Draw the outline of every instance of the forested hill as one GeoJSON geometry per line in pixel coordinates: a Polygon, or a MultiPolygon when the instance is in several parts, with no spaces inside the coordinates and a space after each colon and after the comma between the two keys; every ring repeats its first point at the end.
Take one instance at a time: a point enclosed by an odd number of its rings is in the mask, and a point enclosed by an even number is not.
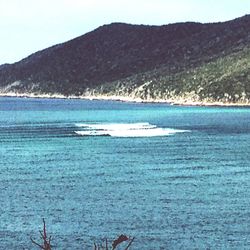
{"type": "Polygon", "coordinates": [[[144,100],[172,100],[176,99],[213,102],[248,103],[250,99],[250,15],[242,17],[228,22],[203,24],[190,22],[156,26],[135,25],[120,23],[114,23],[102,26],[91,32],[67,42],[39,51],[16,63],[0,65],[0,93],[8,93],[57,94],[80,96],[85,95],[112,95],[137,98],[144,100]]]}

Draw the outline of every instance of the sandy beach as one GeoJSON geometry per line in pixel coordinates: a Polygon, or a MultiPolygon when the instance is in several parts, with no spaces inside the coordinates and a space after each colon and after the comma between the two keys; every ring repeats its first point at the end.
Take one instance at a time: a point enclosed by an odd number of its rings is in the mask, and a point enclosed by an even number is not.
{"type": "Polygon", "coordinates": [[[250,106],[250,102],[239,102],[235,103],[231,102],[216,102],[198,101],[194,101],[190,99],[186,99],[178,97],[177,98],[165,99],[144,99],[136,97],[123,96],[115,95],[82,95],[78,96],[74,95],[66,96],[59,93],[53,94],[48,94],[26,93],[12,93],[14,92],[2,93],[0,91],[0,97],[9,97],[32,98],[43,98],[66,99],[76,99],[97,100],[118,101],[125,102],[148,103],[164,103],[172,105],[189,106],[220,106],[231,107],[235,106],[242,107],[246,107],[250,106]]]}

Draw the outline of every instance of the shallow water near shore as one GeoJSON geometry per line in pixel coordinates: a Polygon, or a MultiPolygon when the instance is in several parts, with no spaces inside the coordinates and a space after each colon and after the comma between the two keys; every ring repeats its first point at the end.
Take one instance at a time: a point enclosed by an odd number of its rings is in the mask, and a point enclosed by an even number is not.
{"type": "Polygon", "coordinates": [[[52,244],[58,249],[92,249],[92,243],[105,238],[112,239],[121,233],[136,237],[131,249],[250,249],[250,192],[250,108],[216,107],[186,107],[161,104],[125,103],[121,102],[55,99],[12,98],[2,97],[0,101],[0,236],[1,240],[0,249],[33,249],[29,236],[39,240],[38,230],[42,228],[42,217],[46,220],[49,234],[53,236],[52,244]]]}

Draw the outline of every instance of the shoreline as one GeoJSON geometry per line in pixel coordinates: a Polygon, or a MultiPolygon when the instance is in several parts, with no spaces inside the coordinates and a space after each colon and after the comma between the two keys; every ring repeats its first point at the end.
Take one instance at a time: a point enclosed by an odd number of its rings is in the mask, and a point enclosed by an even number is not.
{"type": "Polygon", "coordinates": [[[7,97],[26,98],[49,99],[67,99],[90,100],[96,100],[125,102],[134,103],[145,103],[166,104],[178,106],[193,106],[216,107],[250,107],[250,102],[248,103],[239,103],[221,102],[217,102],[195,101],[182,98],[170,99],[154,99],[146,100],[139,98],[128,97],[124,96],[110,95],[87,95],[77,96],[73,95],[67,96],[60,94],[43,94],[21,93],[14,93],[11,92],[7,93],[0,93],[0,97],[7,97]]]}

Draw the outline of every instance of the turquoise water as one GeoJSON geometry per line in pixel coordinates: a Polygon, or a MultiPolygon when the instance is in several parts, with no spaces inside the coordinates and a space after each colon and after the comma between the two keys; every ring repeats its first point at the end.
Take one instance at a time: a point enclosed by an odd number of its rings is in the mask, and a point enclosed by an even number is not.
{"type": "Polygon", "coordinates": [[[132,249],[250,249],[250,109],[244,108],[190,107],[171,106],[164,104],[141,104],[100,101],[0,98],[0,235],[1,242],[0,249],[35,249],[30,242],[30,236],[39,240],[39,231],[42,226],[42,218],[46,219],[49,233],[53,236],[52,244],[58,249],[92,249],[92,243],[107,237],[111,239],[122,233],[136,237],[132,249]],[[86,127],[79,124],[116,126],[115,136],[83,136],[75,131],[85,131],[86,127]],[[148,130],[140,129],[132,132],[144,133],[141,137],[118,136],[125,133],[119,126],[131,124],[140,127],[142,123],[153,127],[148,130]],[[164,132],[162,136],[148,136],[153,133],[151,129],[164,132]],[[173,133],[168,135],[169,128],[173,133]]]}

